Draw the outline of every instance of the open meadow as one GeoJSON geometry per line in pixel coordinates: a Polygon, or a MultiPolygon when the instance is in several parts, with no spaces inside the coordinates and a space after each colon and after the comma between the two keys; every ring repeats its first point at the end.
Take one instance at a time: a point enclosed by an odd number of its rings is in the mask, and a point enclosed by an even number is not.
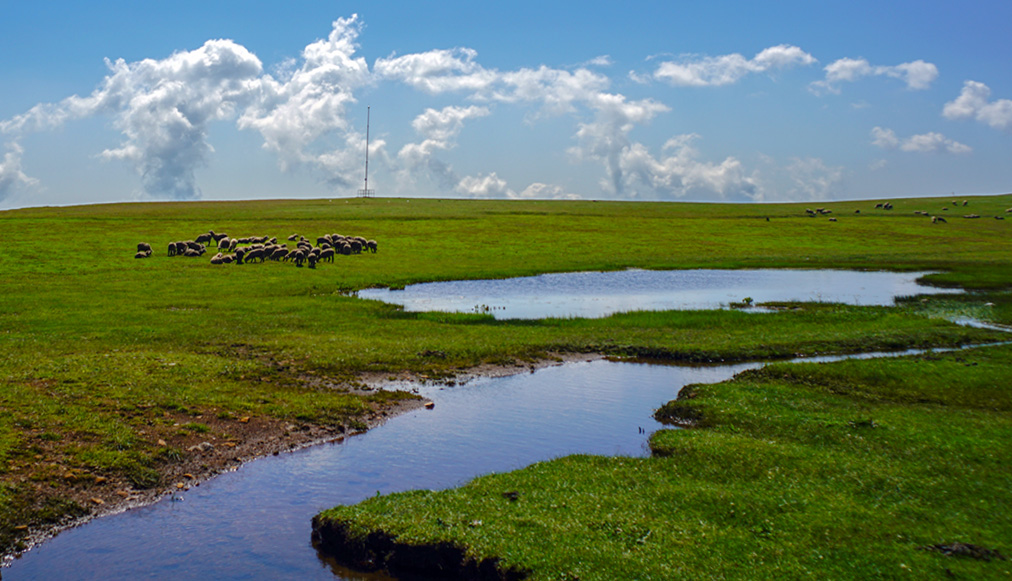
{"type": "MultiPolygon", "coordinates": [[[[414,394],[373,389],[369,382],[392,377],[440,381],[477,366],[531,363],[573,352],[680,362],[774,359],[805,355],[953,346],[1004,340],[1002,332],[954,325],[950,318],[971,317],[1005,325],[1012,323],[1012,195],[959,198],[896,199],[887,210],[870,201],[824,203],[829,212],[809,216],[804,205],[362,199],[117,204],[0,211],[0,546],[9,553],[59,522],[165,494],[254,456],[360,431],[418,399],[414,394]],[[413,313],[353,296],[358,289],[426,281],[510,277],[550,272],[629,268],[824,268],[934,271],[930,283],[974,292],[903,301],[896,308],[816,304],[760,315],[734,311],[622,313],[601,319],[496,320],[486,314],[413,313]],[[212,265],[213,250],[200,257],[168,256],[168,243],[195,238],[209,230],[237,237],[342,234],[377,240],[378,249],[303,268],[287,262],[212,265]],[[140,242],[153,246],[150,258],[133,258],[140,242]]],[[[460,492],[397,494],[332,514],[359,534],[418,525],[379,519],[393,502],[424,522],[403,537],[422,544],[448,541],[465,548],[472,559],[495,559],[540,578],[619,578],[637,570],[654,579],[682,570],[688,576],[745,576],[730,564],[756,564],[761,576],[840,576],[867,554],[866,576],[900,576],[899,563],[935,574],[946,569],[969,576],[998,575],[991,562],[963,559],[950,566],[942,553],[918,548],[951,540],[1011,549],[1012,531],[993,516],[1009,497],[1009,347],[999,347],[930,359],[771,369],[699,390],[690,408],[701,429],[658,433],[653,439],[654,459],[572,457],[477,481],[460,492]],[[519,522],[486,515],[502,506],[469,508],[477,497],[498,501],[506,491],[519,491],[519,522]],[[606,502],[574,502],[564,518],[553,513],[560,494],[584,499],[584,485],[606,502]],[[431,527],[441,522],[502,522],[502,528],[431,527]],[[541,544],[549,534],[558,550],[532,553],[521,543],[541,544]],[[968,467],[962,475],[941,476],[949,463],[968,467]],[[843,546],[824,540],[848,535],[856,540],[843,546]],[[670,499],[693,504],[691,515],[670,499]],[[615,473],[615,487],[600,476],[615,473]]]]}

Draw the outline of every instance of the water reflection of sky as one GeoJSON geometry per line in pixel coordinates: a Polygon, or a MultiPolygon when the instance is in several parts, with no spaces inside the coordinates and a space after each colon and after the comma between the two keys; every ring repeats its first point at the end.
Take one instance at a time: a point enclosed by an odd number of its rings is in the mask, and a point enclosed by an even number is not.
{"type": "Polygon", "coordinates": [[[492,307],[488,312],[497,318],[602,317],[618,312],[637,310],[675,310],[720,309],[749,297],[757,302],[794,301],[834,302],[858,305],[893,305],[895,297],[955,291],[919,285],[915,280],[926,273],[867,272],[835,270],[694,270],[660,271],[631,269],[623,271],[562,273],[498,280],[453,281],[410,285],[400,292],[383,289],[368,289],[358,292],[359,297],[402,305],[409,311],[484,312],[482,306],[492,307]]]}
{"type": "Polygon", "coordinates": [[[436,407],[396,417],[383,426],[338,444],[324,445],[253,462],[183,493],[184,501],[162,503],[97,520],[63,534],[31,551],[3,572],[4,581],[23,579],[362,579],[356,574],[332,571],[310,545],[310,524],[313,514],[337,504],[355,503],[376,494],[413,489],[439,489],[458,485],[478,475],[510,470],[571,453],[646,456],[648,434],[660,426],[652,418],[653,409],[675,397],[684,384],[722,381],[752,364],[705,367],[670,367],[599,360],[565,365],[503,378],[480,379],[463,386],[431,390],[436,407]]]}

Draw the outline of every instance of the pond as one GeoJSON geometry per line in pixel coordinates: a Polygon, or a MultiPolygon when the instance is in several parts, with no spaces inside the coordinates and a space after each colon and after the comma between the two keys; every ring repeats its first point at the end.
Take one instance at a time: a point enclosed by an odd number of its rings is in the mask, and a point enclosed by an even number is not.
{"type": "Polygon", "coordinates": [[[648,435],[660,426],[652,418],[653,409],[674,398],[684,384],[722,381],[757,363],[704,367],[666,366],[593,360],[563,365],[507,377],[477,379],[465,385],[445,388],[421,387],[437,405],[393,418],[381,427],[334,444],[325,444],[252,462],[183,493],[183,501],[164,500],[153,505],[98,519],[64,533],[25,554],[2,573],[5,581],[24,579],[130,579],[153,578],[262,579],[374,579],[333,566],[310,545],[312,515],[333,505],[355,503],[373,495],[418,488],[437,489],[456,486],[480,474],[518,469],[536,462],[574,453],[646,456],[648,435]]]}
{"type": "Polygon", "coordinates": [[[408,285],[404,290],[370,289],[359,291],[358,297],[402,305],[408,311],[485,312],[498,318],[533,319],[551,317],[603,317],[618,312],[638,310],[687,310],[728,308],[729,304],[750,297],[756,302],[795,301],[835,302],[856,305],[893,305],[896,297],[916,295],[959,292],[917,284],[916,280],[930,272],[902,273],[873,271],[817,270],[686,270],[664,271],[631,269],[620,271],[559,273],[509,279],[454,281],[408,285]]]}

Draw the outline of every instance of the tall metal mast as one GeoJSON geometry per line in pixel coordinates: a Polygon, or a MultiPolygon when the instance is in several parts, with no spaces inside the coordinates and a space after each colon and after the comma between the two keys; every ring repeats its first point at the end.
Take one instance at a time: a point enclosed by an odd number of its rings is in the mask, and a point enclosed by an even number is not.
{"type": "Polygon", "coordinates": [[[375,191],[368,188],[368,167],[369,145],[369,138],[370,116],[371,107],[367,107],[367,136],[365,158],[365,171],[364,188],[358,191],[359,197],[372,197],[375,191]]]}

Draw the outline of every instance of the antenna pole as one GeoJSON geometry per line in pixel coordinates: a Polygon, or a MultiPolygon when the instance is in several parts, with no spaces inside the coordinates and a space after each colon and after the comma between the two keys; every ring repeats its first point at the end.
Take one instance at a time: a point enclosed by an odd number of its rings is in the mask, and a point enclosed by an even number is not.
{"type": "Polygon", "coordinates": [[[372,108],[367,106],[367,136],[365,156],[365,171],[364,188],[359,191],[359,197],[369,197],[373,196],[374,192],[373,190],[369,190],[368,185],[368,168],[369,146],[370,115],[371,109],[372,108]]]}

